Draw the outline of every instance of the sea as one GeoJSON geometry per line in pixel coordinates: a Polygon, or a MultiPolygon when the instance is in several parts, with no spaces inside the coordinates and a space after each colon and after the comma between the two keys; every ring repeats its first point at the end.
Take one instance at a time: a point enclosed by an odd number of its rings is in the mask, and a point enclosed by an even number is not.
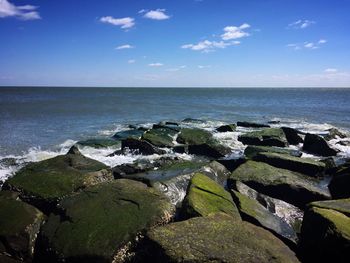
{"type": "MultiPolygon", "coordinates": [[[[236,132],[215,133],[215,128],[223,124],[244,121],[264,123],[274,121],[271,127],[287,126],[306,132],[325,135],[330,128],[336,128],[345,133],[350,133],[350,89],[340,88],[140,88],[58,87],[0,87],[0,181],[4,181],[28,162],[35,162],[66,153],[70,147],[78,141],[93,138],[107,138],[119,131],[128,130],[130,124],[148,127],[161,121],[169,121],[180,122],[188,117],[202,121],[183,124],[188,126],[202,128],[213,132],[214,136],[229,146],[236,157],[242,155],[245,147],[236,139],[239,135],[251,129],[238,128],[236,132]]],[[[116,148],[97,149],[89,147],[80,147],[82,153],[86,156],[100,161],[112,167],[119,164],[132,162],[141,158],[155,159],[160,156],[138,156],[131,154],[123,156],[107,157],[116,148]]],[[[333,147],[338,149],[340,158],[350,158],[349,138],[338,138],[329,142],[333,147]]],[[[180,155],[168,151],[168,155],[176,155],[180,158],[191,159],[192,157],[185,154],[180,155]]],[[[317,158],[306,154],[302,156],[317,158]]]]}

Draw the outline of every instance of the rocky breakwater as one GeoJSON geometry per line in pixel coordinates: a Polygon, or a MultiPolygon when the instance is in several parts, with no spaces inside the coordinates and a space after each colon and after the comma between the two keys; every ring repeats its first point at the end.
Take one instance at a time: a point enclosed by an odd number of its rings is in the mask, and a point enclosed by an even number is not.
{"type": "Polygon", "coordinates": [[[94,138],[79,142],[65,154],[40,162],[28,164],[6,181],[0,193],[0,262],[349,262],[350,222],[349,164],[329,142],[347,135],[331,129],[328,134],[319,135],[303,133],[290,127],[247,122],[230,123],[208,129],[204,127],[206,122],[194,119],[187,119],[181,122],[162,122],[147,128],[132,126],[127,130],[119,132],[110,138],[94,138]],[[133,163],[125,163],[111,167],[96,160],[84,156],[81,152],[84,147],[109,149],[112,145],[120,148],[104,158],[132,155],[139,156],[133,163]],[[234,143],[227,143],[231,136],[234,143]]]}

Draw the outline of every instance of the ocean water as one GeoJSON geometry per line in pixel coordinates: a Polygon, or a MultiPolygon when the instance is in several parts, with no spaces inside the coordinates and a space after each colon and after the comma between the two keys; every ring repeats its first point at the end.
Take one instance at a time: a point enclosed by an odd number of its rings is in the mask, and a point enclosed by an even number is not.
{"type": "MultiPolygon", "coordinates": [[[[38,161],[65,153],[76,141],[96,137],[109,137],[117,131],[126,130],[129,124],[136,124],[149,125],[164,120],[180,121],[185,118],[192,118],[201,119],[206,122],[197,125],[208,130],[212,130],[219,125],[225,123],[234,123],[238,121],[248,121],[265,122],[273,120],[282,121],[277,126],[284,125],[300,129],[307,132],[325,134],[329,128],[336,127],[345,132],[350,132],[350,89],[322,88],[318,89],[298,88],[279,89],[273,88],[237,88],[233,89],[221,88],[87,88],[52,87],[0,87],[0,159],[12,157],[17,159],[18,164],[30,161],[38,161]]],[[[86,156],[97,159],[111,166],[126,162],[131,162],[140,157],[131,156],[115,157],[120,159],[113,159],[105,156],[115,149],[91,149],[81,149],[86,156]]],[[[226,143],[238,154],[244,150],[244,146],[237,141],[237,137],[245,129],[239,129],[236,133],[214,134],[226,143]]],[[[21,166],[8,166],[0,164],[0,180],[6,178],[21,166]]],[[[349,147],[337,145],[334,141],[334,146],[340,150],[343,156],[350,156],[350,151],[349,147]]],[[[191,158],[189,155],[181,158],[191,158]]]]}

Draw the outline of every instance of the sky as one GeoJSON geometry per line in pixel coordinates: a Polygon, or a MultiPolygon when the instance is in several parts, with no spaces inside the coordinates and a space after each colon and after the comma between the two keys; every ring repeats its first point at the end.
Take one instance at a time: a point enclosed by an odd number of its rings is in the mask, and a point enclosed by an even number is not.
{"type": "Polygon", "coordinates": [[[0,86],[85,86],[118,87],[350,87],[350,0],[132,0],[0,0],[0,86]]]}

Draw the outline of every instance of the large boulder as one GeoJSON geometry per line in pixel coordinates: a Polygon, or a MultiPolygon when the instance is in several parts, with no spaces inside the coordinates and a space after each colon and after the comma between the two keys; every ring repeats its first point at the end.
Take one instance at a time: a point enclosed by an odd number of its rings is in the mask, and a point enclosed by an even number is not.
{"type": "Polygon", "coordinates": [[[321,202],[311,203],[306,211],[305,211],[301,234],[301,246],[305,255],[306,260],[313,262],[349,262],[350,254],[350,220],[349,216],[350,206],[350,202],[348,198],[347,200],[337,200],[329,202],[321,202]]]}
{"type": "Polygon", "coordinates": [[[110,183],[102,184],[83,190],[81,193],[65,199],[60,202],[60,207],[62,211],[61,215],[51,215],[48,221],[43,227],[40,238],[42,245],[48,253],[44,253],[39,257],[42,262],[60,261],[77,262],[112,262],[113,257],[117,258],[127,254],[127,250],[133,243],[137,235],[144,232],[149,228],[158,224],[166,223],[171,219],[174,209],[166,197],[154,189],[148,187],[142,183],[130,180],[121,179],[110,183]]]}
{"type": "Polygon", "coordinates": [[[118,132],[113,135],[113,138],[117,140],[122,140],[128,138],[140,139],[143,134],[144,134],[144,130],[136,129],[130,129],[132,130],[127,130],[118,132]]]}
{"type": "Polygon", "coordinates": [[[131,138],[127,138],[127,139],[122,140],[122,151],[126,151],[127,149],[133,151],[134,151],[139,154],[146,155],[160,154],[164,154],[166,152],[165,151],[154,146],[150,143],[146,141],[138,139],[131,138]]]}
{"type": "Polygon", "coordinates": [[[120,141],[114,139],[106,138],[96,138],[94,139],[89,139],[82,141],[78,141],[80,142],[76,143],[82,146],[86,146],[96,148],[104,148],[116,146],[120,145],[120,141]]]}
{"type": "Polygon", "coordinates": [[[18,259],[25,260],[25,261],[29,260],[33,257],[36,238],[41,226],[45,219],[44,214],[34,207],[21,201],[3,197],[0,197],[0,253],[7,253],[18,259]]]}
{"type": "Polygon", "coordinates": [[[284,221],[279,217],[273,214],[267,209],[257,201],[246,196],[238,192],[233,190],[232,193],[233,199],[237,206],[241,215],[243,220],[248,221],[258,226],[260,226],[270,231],[280,238],[284,240],[291,245],[295,245],[297,241],[297,237],[295,232],[291,226],[284,221]]]}
{"type": "Polygon", "coordinates": [[[326,164],[322,162],[316,161],[313,159],[296,157],[284,154],[264,152],[258,154],[252,159],[259,161],[264,162],[273,166],[305,174],[313,177],[322,176],[326,168],[326,164]]]}
{"type": "Polygon", "coordinates": [[[153,145],[159,147],[173,147],[174,145],[173,140],[174,142],[174,136],[179,132],[170,127],[159,125],[154,125],[153,128],[143,134],[142,137],[143,140],[147,141],[153,145]]]}
{"type": "Polygon", "coordinates": [[[349,161],[339,167],[331,180],[329,185],[328,186],[329,189],[333,198],[349,198],[350,196],[350,161],[349,161]]]}
{"type": "Polygon", "coordinates": [[[228,125],[223,125],[217,128],[216,127],[216,131],[221,132],[232,132],[236,130],[236,124],[226,124],[228,125]]]}
{"type": "Polygon", "coordinates": [[[109,168],[105,165],[95,160],[86,157],[75,150],[65,155],[59,156],[39,162],[29,164],[20,170],[11,178],[6,181],[4,188],[16,191],[20,193],[20,197],[30,203],[39,208],[46,213],[49,213],[56,205],[59,200],[78,191],[83,188],[103,182],[113,180],[113,175],[109,168]]]}
{"type": "Polygon", "coordinates": [[[291,145],[297,145],[301,143],[303,143],[303,139],[299,136],[299,132],[296,130],[292,128],[288,127],[281,127],[281,128],[285,134],[288,142],[291,145]]]}
{"type": "Polygon", "coordinates": [[[200,216],[207,216],[213,213],[222,212],[235,217],[240,218],[240,216],[236,206],[232,199],[231,195],[221,186],[213,180],[206,176],[200,173],[196,173],[190,181],[189,185],[188,192],[182,206],[182,213],[185,218],[200,216]]]}
{"type": "Polygon", "coordinates": [[[231,174],[228,183],[233,185],[236,181],[240,181],[259,192],[275,198],[283,200],[296,206],[302,208],[307,204],[313,201],[324,200],[330,199],[330,196],[327,190],[318,186],[318,180],[311,178],[305,178],[305,176],[299,173],[271,166],[265,163],[252,161],[250,160],[240,166],[231,174]]]}
{"type": "Polygon", "coordinates": [[[233,262],[238,263],[247,262],[299,262],[294,253],[281,241],[268,231],[246,222],[243,222],[226,214],[220,213],[205,217],[199,217],[153,229],[147,233],[148,248],[147,253],[143,258],[147,262],[233,262]]]}
{"type": "Polygon", "coordinates": [[[237,126],[251,128],[268,128],[271,126],[264,124],[249,122],[239,122],[241,121],[237,122],[237,126]]]}
{"type": "Polygon", "coordinates": [[[231,152],[231,149],[215,141],[210,141],[210,142],[202,144],[196,145],[189,145],[188,148],[188,153],[191,154],[208,157],[212,159],[215,159],[224,157],[231,152]]]}
{"type": "Polygon", "coordinates": [[[332,128],[328,130],[328,134],[325,137],[326,140],[329,140],[341,138],[342,139],[347,137],[348,136],[344,133],[335,128],[332,128]]]}
{"type": "Polygon", "coordinates": [[[212,134],[208,131],[202,129],[194,128],[185,128],[183,129],[182,129],[178,136],[176,140],[178,143],[190,145],[198,145],[206,143],[213,138],[212,134]]]}
{"type": "Polygon", "coordinates": [[[260,146],[248,145],[245,150],[244,153],[247,158],[251,158],[255,157],[258,153],[263,152],[275,153],[286,154],[297,157],[301,157],[302,156],[302,152],[298,150],[289,149],[285,148],[276,147],[264,146],[260,146]]]}
{"type": "Polygon", "coordinates": [[[307,133],[304,140],[303,150],[306,152],[317,155],[326,157],[329,156],[336,156],[337,154],[337,150],[330,148],[327,142],[320,136],[315,134],[311,134],[307,133]]]}
{"type": "Polygon", "coordinates": [[[257,131],[246,133],[242,135],[238,136],[238,140],[244,144],[249,145],[271,146],[284,147],[288,146],[288,142],[284,133],[282,129],[278,128],[268,128],[258,131],[257,131]]]}

